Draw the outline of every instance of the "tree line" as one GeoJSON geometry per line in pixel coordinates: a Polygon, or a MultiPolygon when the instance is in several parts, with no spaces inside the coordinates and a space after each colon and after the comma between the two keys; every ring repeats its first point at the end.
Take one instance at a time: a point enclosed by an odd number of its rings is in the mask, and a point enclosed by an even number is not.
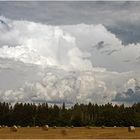
{"type": "Polygon", "coordinates": [[[50,126],[84,126],[88,125],[95,126],[128,126],[132,125],[136,126],[140,126],[140,103],[134,104],[130,107],[126,107],[122,104],[123,105],[113,105],[109,103],[104,105],[99,105],[90,103],[88,104],[78,104],[78,103],[69,108],[66,108],[64,102],[61,106],[55,105],[48,106],[48,104],[47,103],[37,104],[39,105],[34,104],[24,103],[16,103],[16,104],[12,106],[8,103],[3,102],[5,103],[0,103],[0,125],[5,125],[10,126],[14,125],[27,126],[41,126],[47,124],[50,126]]]}

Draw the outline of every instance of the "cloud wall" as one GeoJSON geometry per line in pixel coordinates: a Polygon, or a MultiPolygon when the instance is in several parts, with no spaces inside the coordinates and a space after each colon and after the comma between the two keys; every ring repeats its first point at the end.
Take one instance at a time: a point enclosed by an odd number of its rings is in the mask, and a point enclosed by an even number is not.
{"type": "Polygon", "coordinates": [[[125,84],[130,83],[130,79],[134,78],[139,76],[139,68],[140,44],[134,44],[122,45],[122,42],[115,35],[110,32],[101,24],[93,25],[80,24],[76,25],[58,26],[53,26],[39,23],[6,19],[5,17],[1,17],[0,24],[0,76],[1,89],[0,93],[2,101],[18,102],[42,102],[46,101],[55,103],[64,101],[69,103],[80,102],[85,102],[104,103],[111,102],[116,98],[117,94],[131,87],[131,84],[125,84]]]}

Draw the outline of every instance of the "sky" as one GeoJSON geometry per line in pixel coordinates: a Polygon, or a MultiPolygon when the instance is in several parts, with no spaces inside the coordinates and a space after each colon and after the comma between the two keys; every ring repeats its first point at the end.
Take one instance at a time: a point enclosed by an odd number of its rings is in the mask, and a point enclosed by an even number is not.
{"type": "Polygon", "coordinates": [[[115,104],[132,104],[140,101],[140,48],[140,2],[120,1],[88,1],[90,2],[83,1],[79,2],[65,1],[60,2],[54,1],[53,2],[49,1],[11,2],[1,1],[0,4],[0,97],[0,101],[15,103],[16,102],[36,102],[61,103],[65,102],[68,104],[93,102],[92,103],[104,104],[109,102],[115,104]]]}

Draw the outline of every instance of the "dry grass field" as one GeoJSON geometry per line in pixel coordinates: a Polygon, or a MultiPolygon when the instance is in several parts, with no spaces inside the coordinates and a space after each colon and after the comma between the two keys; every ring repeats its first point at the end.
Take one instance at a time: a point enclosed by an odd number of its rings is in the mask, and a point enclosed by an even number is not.
{"type": "Polygon", "coordinates": [[[118,138],[125,139],[132,139],[139,138],[140,140],[140,128],[136,128],[135,134],[134,132],[128,132],[128,129],[125,127],[117,127],[115,128],[111,127],[107,128],[93,127],[90,129],[82,127],[78,128],[66,128],[60,127],[55,129],[50,127],[48,131],[43,130],[40,126],[39,128],[33,127],[29,128],[23,127],[22,128],[18,128],[18,130],[17,132],[13,132],[9,129],[11,128],[1,128],[0,131],[0,139],[48,139],[70,139],[92,139],[96,138],[100,139],[104,138],[111,139],[120,139],[118,138]]]}

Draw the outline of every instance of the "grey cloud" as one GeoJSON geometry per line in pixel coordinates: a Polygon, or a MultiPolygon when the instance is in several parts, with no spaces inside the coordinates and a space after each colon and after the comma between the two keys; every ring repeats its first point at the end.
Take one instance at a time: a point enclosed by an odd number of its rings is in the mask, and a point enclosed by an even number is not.
{"type": "Polygon", "coordinates": [[[5,27],[5,28],[9,29],[9,26],[2,20],[0,20],[0,25],[5,27]]]}
{"type": "Polygon", "coordinates": [[[140,56],[139,56],[135,59],[139,61],[140,60],[140,56]]]}
{"type": "Polygon", "coordinates": [[[132,23],[130,23],[129,21],[124,23],[119,23],[116,25],[107,26],[107,29],[113,33],[120,39],[121,39],[123,44],[126,45],[130,43],[135,43],[140,42],[140,31],[139,33],[140,26],[139,23],[138,25],[139,21],[132,23]]]}
{"type": "Polygon", "coordinates": [[[100,41],[95,47],[99,50],[103,48],[104,48],[104,41],[100,41]]]}
{"type": "Polygon", "coordinates": [[[103,22],[102,23],[106,25],[110,23],[114,23],[114,21],[119,20],[123,20],[120,15],[124,13],[125,10],[127,12],[123,15],[127,17],[128,17],[129,9],[131,10],[135,5],[135,9],[138,10],[138,11],[133,11],[133,13],[137,13],[139,12],[138,8],[139,8],[140,4],[135,2],[130,3],[126,2],[101,2],[87,1],[89,2],[84,1],[78,2],[79,1],[74,2],[68,1],[70,2],[63,2],[65,1],[59,2],[54,1],[56,2],[47,1],[41,2],[37,1],[33,2],[10,2],[6,1],[8,2],[0,2],[0,13],[5,16],[10,18],[17,19],[22,19],[40,22],[43,22],[53,24],[74,24],[85,23],[90,24],[95,23],[95,24],[103,22]],[[116,15],[116,17],[112,16],[116,15]],[[112,20],[110,19],[113,18],[112,20]]]}
{"type": "Polygon", "coordinates": [[[124,60],[124,62],[131,62],[131,60],[124,60]]]}
{"type": "MultiPolygon", "coordinates": [[[[116,38],[114,34],[112,34],[102,25],[89,25],[83,24],[67,26],[50,26],[21,20],[15,21],[11,21],[15,27],[14,29],[21,34],[15,34],[11,30],[11,35],[14,36],[15,41],[10,36],[5,40],[2,39],[0,42],[5,42],[1,45],[7,43],[8,46],[1,48],[0,53],[2,58],[0,62],[0,85],[6,89],[6,91],[0,94],[4,102],[5,101],[17,101],[17,100],[21,101],[44,102],[45,100],[53,103],[58,102],[82,101],[85,102],[91,100],[94,102],[102,102],[111,101],[113,95],[123,89],[125,81],[134,76],[138,77],[140,74],[136,74],[136,70],[139,70],[139,65],[131,65],[128,63],[123,63],[123,60],[129,60],[133,61],[138,54],[139,48],[140,45],[132,44],[127,46],[123,46],[120,40],[116,38]],[[64,65],[74,64],[75,68],[81,69],[70,73],[67,70],[70,70],[68,66],[66,71],[62,70],[64,65]],[[60,61],[60,65],[55,63],[56,68],[46,65],[46,62],[54,62],[54,60],[60,61]],[[15,46],[15,48],[8,47],[12,40],[18,44],[21,40],[21,46],[15,46]],[[93,52],[87,51],[88,45],[90,48],[93,44],[97,45],[98,49],[94,49],[93,52]],[[93,61],[92,71],[86,64],[90,61],[91,58],[93,61]],[[59,48],[62,60],[67,60],[65,63],[57,58],[59,48]],[[88,67],[88,72],[81,68],[86,68],[88,67]],[[133,75],[130,75],[129,71],[133,71],[133,75]],[[67,59],[67,54],[71,56],[67,59]],[[96,70],[98,74],[94,75],[96,70]],[[42,58],[52,58],[50,59],[44,59],[42,58]],[[36,64],[40,64],[40,68],[36,64]],[[41,76],[37,75],[41,72],[41,76]],[[117,49],[120,50],[117,54],[117,49]],[[28,84],[24,85],[26,81],[28,84]],[[102,51],[105,51],[103,55],[102,51]],[[35,63],[39,61],[41,63],[35,63]],[[47,69],[41,69],[45,67],[47,69]]],[[[137,94],[134,98],[135,93],[128,91],[128,93],[124,92],[116,95],[116,100],[124,101],[136,100],[137,94]]],[[[98,5],[102,4],[102,8],[105,9],[110,4],[106,4],[96,3],[98,5]]],[[[22,4],[26,8],[26,3],[16,3],[17,7],[22,4]]],[[[8,35],[1,33],[1,38],[8,35]]],[[[84,9],[85,14],[92,14],[88,12],[86,12],[86,8],[84,9]]],[[[58,20],[59,14],[61,15],[60,10],[56,19],[58,20]]],[[[77,4],[77,9],[79,9],[81,5],[77,4]]],[[[80,18],[79,22],[85,21],[81,18],[80,18]]],[[[76,6],[71,2],[72,7],[76,6]]],[[[29,4],[29,9],[33,7],[29,4]]],[[[34,5],[38,6],[38,3],[34,3],[34,5]]],[[[96,11],[97,14],[102,11],[96,11]]],[[[43,22],[43,20],[38,20],[39,22],[43,22]]],[[[74,25],[75,22],[71,20],[71,21],[74,25]]],[[[65,3],[61,4],[65,6],[65,3]]],[[[57,22],[54,21],[53,24],[57,22]]]]}
{"type": "Polygon", "coordinates": [[[6,22],[0,19],[0,31],[3,32],[7,32],[9,29],[8,23],[7,25],[6,22]]]}
{"type": "Polygon", "coordinates": [[[106,53],[104,54],[110,55],[120,50],[114,49],[112,50],[104,50],[100,52],[102,53],[106,53]]]}
{"type": "Polygon", "coordinates": [[[124,44],[139,42],[140,33],[138,29],[139,29],[140,17],[140,2],[128,2],[122,1],[124,2],[118,1],[113,2],[107,1],[87,1],[89,2],[83,1],[72,1],[60,1],[62,2],[54,1],[34,1],[26,2],[28,1],[16,2],[5,1],[1,2],[0,3],[0,14],[8,18],[25,20],[38,22],[45,23],[53,25],[66,25],[83,23],[88,24],[98,24],[102,23],[103,24],[112,32],[116,34],[118,38],[122,40],[124,44]]]}
{"type": "Polygon", "coordinates": [[[135,86],[135,89],[134,90],[130,88],[125,92],[119,93],[118,92],[114,100],[111,101],[124,102],[133,103],[140,102],[140,87],[139,86],[135,86]]]}
{"type": "Polygon", "coordinates": [[[119,51],[115,49],[110,51],[106,54],[108,55],[112,55],[111,54],[116,52],[119,51]]]}
{"type": "Polygon", "coordinates": [[[10,88],[15,89],[19,87],[22,87],[26,81],[31,82],[35,82],[39,80],[40,78],[37,74],[39,70],[40,69],[36,66],[31,64],[27,64],[17,61],[5,58],[4,60],[4,58],[0,58],[0,89],[3,90],[12,89],[10,88]]]}

